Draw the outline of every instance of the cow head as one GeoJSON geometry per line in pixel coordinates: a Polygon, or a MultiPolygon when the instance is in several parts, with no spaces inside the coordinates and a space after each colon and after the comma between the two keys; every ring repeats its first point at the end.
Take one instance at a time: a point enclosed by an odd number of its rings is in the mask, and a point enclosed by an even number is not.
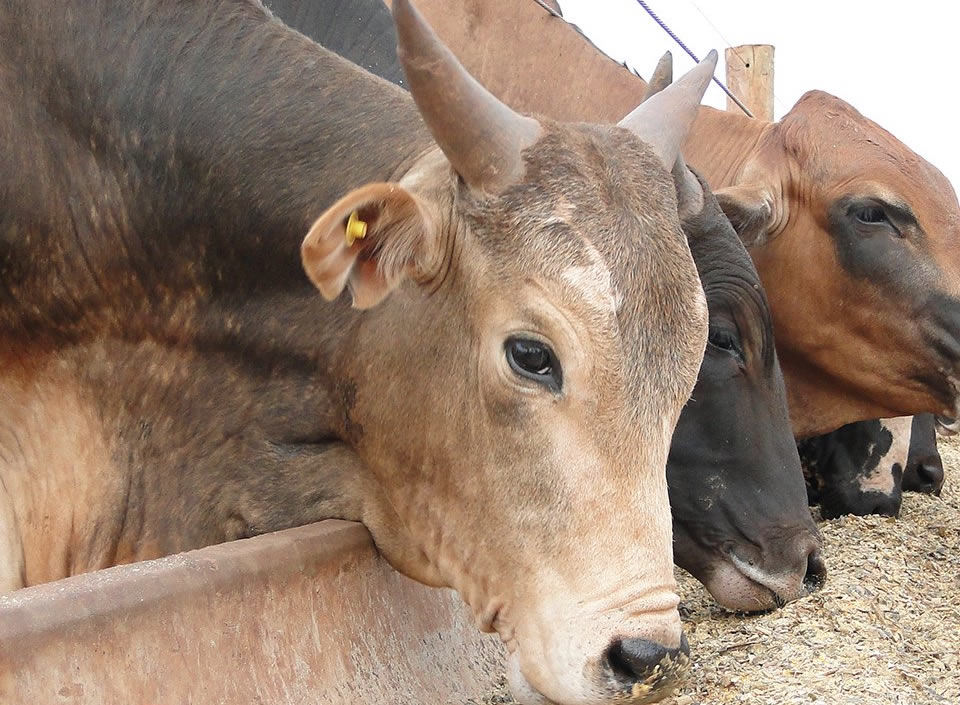
{"type": "Polygon", "coordinates": [[[807,481],[810,504],[820,504],[823,518],[834,518],[848,514],[860,515],[877,514],[895,517],[899,515],[902,498],[902,479],[911,443],[912,416],[854,422],[828,434],[803,440],[798,445],[807,481]]]}
{"type": "Polygon", "coordinates": [[[944,482],[944,473],[942,461],[937,446],[937,424],[933,414],[920,414],[913,417],[911,429],[909,455],[903,473],[902,490],[931,494],[939,496],[944,482]]]}
{"type": "Polygon", "coordinates": [[[358,513],[387,559],[400,571],[429,584],[454,587],[470,605],[482,629],[498,631],[510,653],[509,676],[515,695],[526,702],[646,702],[664,696],[686,659],[673,580],[669,505],[664,471],[670,435],[695,380],[706,337],[706,305],[680,225],[670,170],[717,57],[632,113],[623,127],[555,124],[519,116],[490,95],[465,72],[406,1],[393,2],[400,52],[412,95],[438,147],[425,153],[394,183],[368,184],[344,196],[317,220],[302,245],[304,268],[324,296],[333,299],[348,287],[360,316],[344,316],[348,344],[336,364],[344,406],[343,435],[361,461],[353,477],[358,513]]]}
{"type": "Polygon", "coordinates": [[[668,484],[674,523],[675,562],[696,576],[722,605],[732,609],[751,611],[767,609],[802,596],[824,583],[825,567],[820,555],[820,537],[808,509],[802,473],[788,413],[783,379],[776,356],[770,310],[753,263],[709,191],[705,189],[704,209],[694,217],[684,218],[683,225],[705,290],[709,312],[709,340],[696,385],[680,417],[672,441],[668,463],[668,484]]]}
{"type": "MultiPolygon", "coordinates": [[[[693,394],[681,413],[670,447],[667,474],[674,527],[675,562],[701,580],[720,604],[732,609],[751,611],[768,609],[796,598],[821,585],[825,576],[819,535],[808,508],[804,482],[789,419],[783,379],[776,355],[770,311],[753,262],[704,181],[697,179],[680,159],[674,169],[681,220],[705,292],[709,313],[709,340],[693,394]]],[[[671,82],[671,58],[668,51],[649,79],[648,93],[656,93],[671,82]]]]}
{"type": "Polygon", "coordinates": [[[939,171],[877,125],[834,96],[816,91],[807,93],[781,121],[767,127],[738,170],[733,185],[717,192],[719,202],[750,248],[772,307],[795,431],[800,438],[824,432],[851,420],[927,411],[954,417],[960,381],[960,252],[955,245],[960,231],[960,208],[951,185],[939,171]]]}

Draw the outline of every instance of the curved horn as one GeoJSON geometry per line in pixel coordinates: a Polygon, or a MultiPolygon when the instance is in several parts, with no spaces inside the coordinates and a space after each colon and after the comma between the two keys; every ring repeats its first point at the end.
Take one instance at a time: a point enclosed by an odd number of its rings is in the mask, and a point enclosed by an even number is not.
{"type": "Polygon", "coordinates": [[[427,126],[445,155],[459,175],[470,187],[491,192],[497,192],[522,178],[524,167],[521,151],[537,140],[541,129],[537,121],[516,113],[493,96],[470,75],[442,43],[408,0],[393,0],[392,9],[398,37],[398,54],[404,68],[410,91],[427,126]]]}
{"type": "Polygon", "coordinates": [[[653,73],[647,83],[647,88],[642,101],[644,102],[654,95],[660,92],[673,83],[673,65],[672,54],[668,49],[660,59],[653,73]]]}
{"type": "Polygon", "coordinates": [[[718,59],[717,52],[712,50],[700,63],[676,82],[649,98],[620,121],[619,125],[629,129],[646,142],[651,145],[668,171],[673,168],[682,145],[696,116],[700,101],[713,75],[718,59]]]}

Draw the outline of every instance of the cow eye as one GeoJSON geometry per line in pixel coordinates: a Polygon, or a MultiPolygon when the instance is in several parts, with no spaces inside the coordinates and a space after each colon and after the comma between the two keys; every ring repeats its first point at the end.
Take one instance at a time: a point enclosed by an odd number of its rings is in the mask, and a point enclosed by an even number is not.
{"type": "Polygon", "coordinates": [[[886,214],[882,209],[876,206],[862,206],[855,209],[852,214],[857,221],[863,224],[879,224],[889,222],[886,214]]]}
{"type": "Polygon", "coordinates": [[[711,327],[709,331],[708,343],[711,347],[725,351],[743,360],[743,353],[737,336],[727,328],[711,327]]]}
{"type": "Polygon", "coordinates": [[[555,354],[548,344],[529,338],[512,337],[505,342],[505,351],[508,362],[512,370],[520,376],[532,380],[545,386],[555,393],[559,393],[562,387],[562,374],[560,366],[555,354]]]}

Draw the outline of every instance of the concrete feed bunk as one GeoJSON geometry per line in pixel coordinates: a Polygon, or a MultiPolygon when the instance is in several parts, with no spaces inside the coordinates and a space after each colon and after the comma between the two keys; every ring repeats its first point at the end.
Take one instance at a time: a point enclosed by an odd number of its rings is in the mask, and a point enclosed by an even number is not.
{"type": "Polygon", "coordinates": [[[460,703],[490,690],[503,669],[503,654],[497,638],[480,634],[454,592],[427,588],[394,572],[376,552],[366,530],[357,523],[330,521],[151,561],[114,568],[25,589],[0,598],[0,704],[35,705],[70,703],[164,705],[233,703],[292,704],[385,704],[460,703]]]}

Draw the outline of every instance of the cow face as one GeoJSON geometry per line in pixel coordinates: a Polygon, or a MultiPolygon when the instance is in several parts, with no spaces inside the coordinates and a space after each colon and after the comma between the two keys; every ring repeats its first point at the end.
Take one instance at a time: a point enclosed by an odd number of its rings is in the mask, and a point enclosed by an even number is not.
{"type": "Polygon", "coordinates": [[[749,245],[770,300],[796,434],[803,437],[835,428],[846,421],[928,411],[955,417],[960,356],[960,257],[955,242],[960,232],[960,209],[953,189],[941,173],[884,130],[842,101],[820,91],[806,94],[781,122],[769,127],[739,173],[736,185],[717,193],[722,206],[749,245]]]}
{"type": "Polygon", "coordinates": [[[801,441],[798,446],[807,482],[810,504],[820,504],[824,518],[835,518],[846,514],[899,516],[902,498],[901,483],[911,441],[912,416],[888,419],[870,420],[846,425],[831,433],[801,441]]]}
{"type": "Polygon", "coordinates": [[[499,632],[510,653],[509,675],[514,693],[525,702],[646,702],[664,696],[686,659],[674,589],[665,461],[676,418],[694,383],[706,337],[706,303],[679,223],[672,179],[668,171],[712,71],[710,64],[622,128],[545,124],[515,115],[468,77],[405,1],[394,1],[400,49],[412,94],[439,147],[422,156],[397,183],[367,185],[347,195],[319,218],[302,245],[305,270],[324,295],[334,299],[348,286],[355,306],[366,310],[348,334],[350,343],[339,373],[344,416],[342,434],[362,462],[355,478],[358,513],[388,560],[399,570],[429,584],[455,587],[470,605],[481,628],[499,632]],[[642,140],[632,131],[645,121],[653,138],[642,140]]]}
{"type": "Polygon", "coordinates": [[[935,418],[932,414],[920,414],[913,417],[911,429],[909,455],[904,469],[902,487],[904,491],[920,492],[939,496],[944,482],[944,473],[942,461],[937,446],[937,426],[935,418]]]}
{"type": "Polygon", "coordinates": [[[675,562],[701,580],[720,604],[732,609],[751,611],[768,609],[796,598],[821,585],[825,576],[818,533],[808,509],[802,473],[790,425],[784,386],[775,351],[770,312],[754,266],[730,224],[706,187],[702,211],[682,221],[706,295],[709,311],[709,341],[693,394],[681,414],[672,442],[668,463],[668,482],[674,525],[675,562]]]}

